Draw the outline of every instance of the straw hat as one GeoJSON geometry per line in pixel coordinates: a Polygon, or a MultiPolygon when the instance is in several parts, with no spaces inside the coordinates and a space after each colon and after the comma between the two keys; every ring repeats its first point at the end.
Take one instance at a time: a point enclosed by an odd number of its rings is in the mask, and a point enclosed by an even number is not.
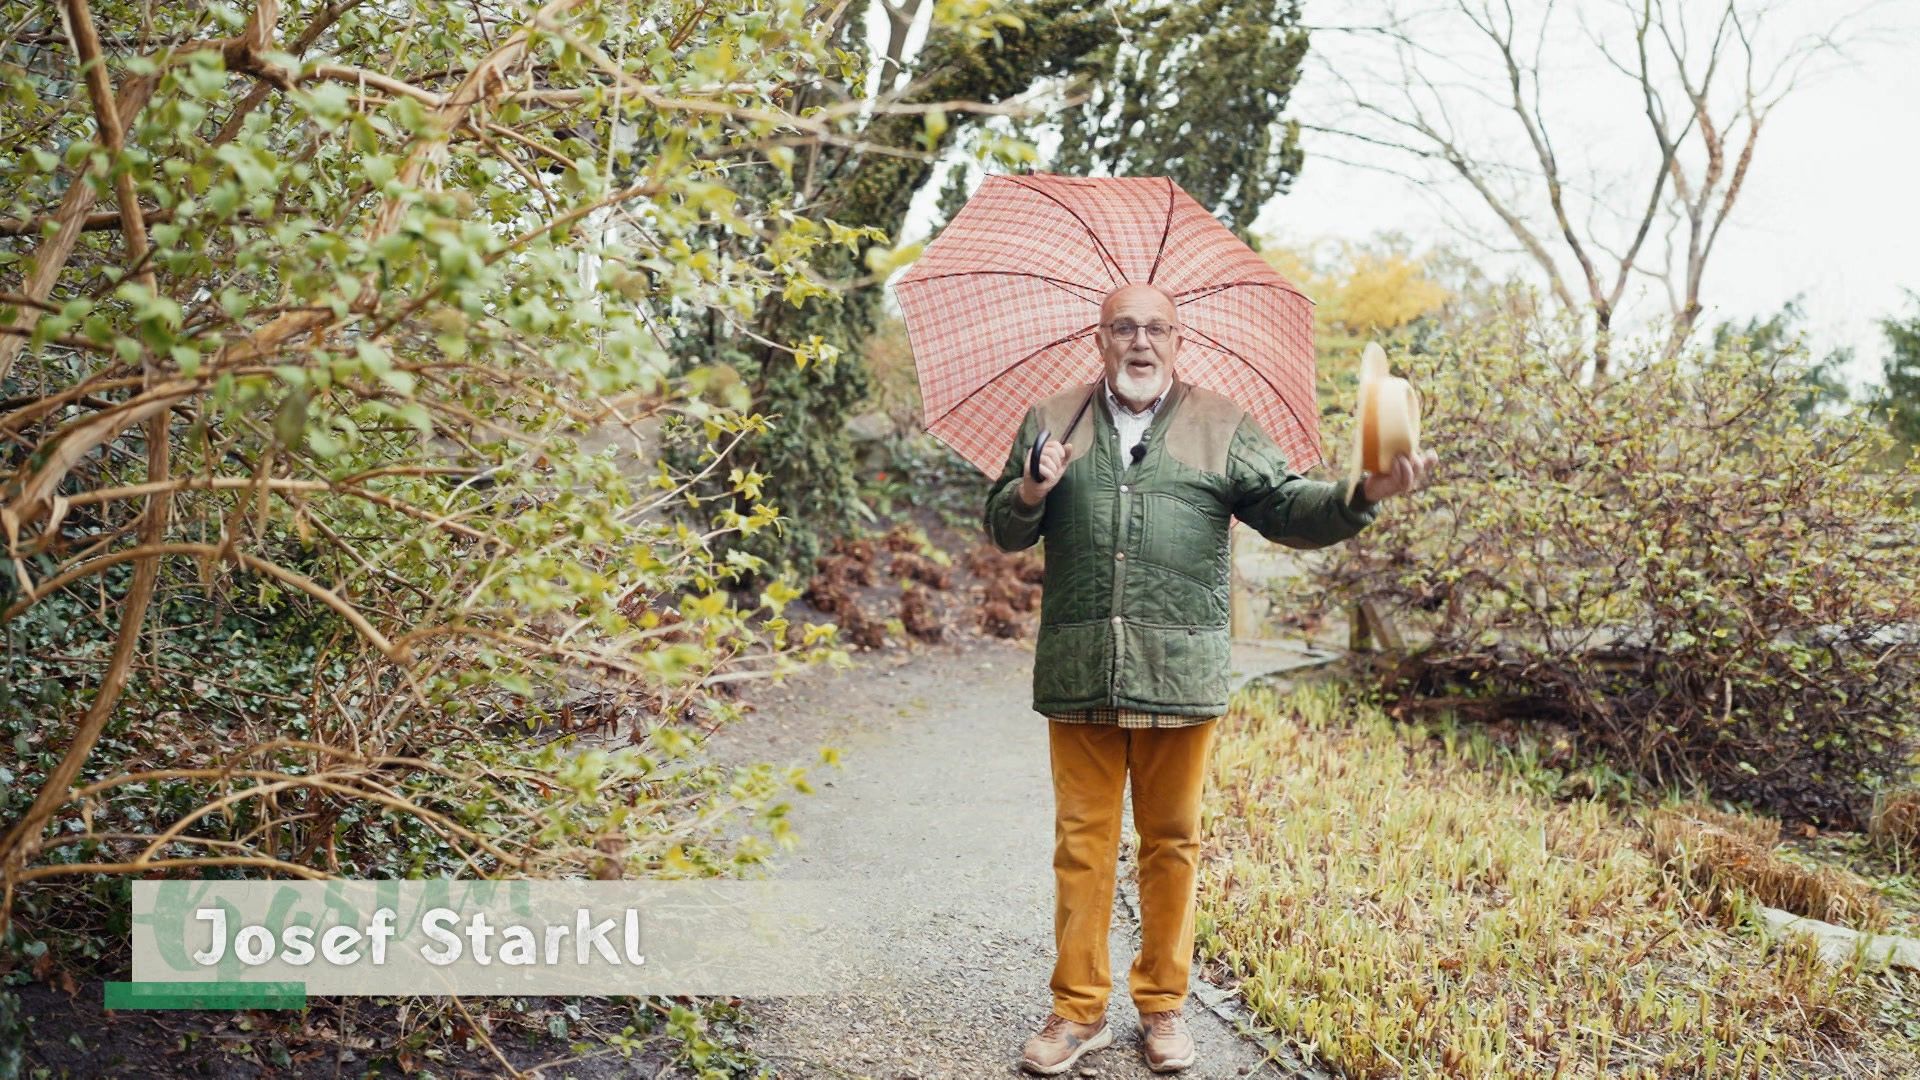
{"type": "Polygon", "coordinates": [[[1365,348],[1361,362],[1353,451],[1350,456],[1349,479],[1358,484],[1363,471],[1377,475],[1390,472],[1398,454],[1418,455],[1421,408],[1418,394],[1407,380],[1389,375],[1386,353],[1378,344],[1370,342],[1365,348]]]}

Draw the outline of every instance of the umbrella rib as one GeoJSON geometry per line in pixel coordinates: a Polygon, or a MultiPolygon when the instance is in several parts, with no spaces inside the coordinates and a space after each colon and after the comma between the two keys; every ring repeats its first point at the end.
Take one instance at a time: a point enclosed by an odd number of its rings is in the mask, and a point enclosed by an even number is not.
{"type": "Polygon", "coordinates": [[[1150,284],[1155,281],[1158,269],[1164,257],[1175,205],[1175,185],[1171,178],[1167,178],[1167,210],[1161,239],[1156,251],[1155,259],[1147,280],[1150,284]]]}
{"type": "MultiPolygon", "coordinates": [[[[985,276],[1011,276],[1032,278],[1043,281],[1069,292],[1073,289],[1080,289],[1090,293],[1101,293],[1098,288],[1067,280],[1037,273],[1017,271],[985,270],[968,270],[927,275],[910,281],[899,282],[895,287],[896,291],[902,287],[924,282],[956,277],[985,276]]],[[[1077,299],[1090,300],[1089,297],[1075,295],[1077,299]]]]}
{"type": "Polygon", "coordinates": [[[1075,332],[1047,343],[1030,352],[975,388],[942,412],[939,416],[927,421],[923,426],[929,430],[986,388],[996,382],[1028,361],[1054,347],[1088,335],[1094,330],[1092,325],[1075,332]]]}
{"type": "Polygon", "coordinates": [[[1014,177],[1007,177],[1011,182],[1055,202],[1083,228],[1103,259],[1112,269],[1109,273],[1110,279],[1124,281],[1123,273],[1116,275],[1122,268],[1107,249],[1104,243],[1078,212],[1054,195],[1014,177]]]}
{"type": "Polygon", "coordinates": [[[1240,280],[1201,286],[1175,294],[1177,303],[1184,303],[1206,298],[1235,287],[1256,287],[1280,289],[1313,303],[1312,299],[1303,292],[1289,283],[1280,283],[1245,280],[1240,280]]]}
{"type": "Polygon", "coordinates": [[[1294,422],[1305,432],[1307,429],[1298,412],[1285,393],[1271,381],[1261,369],[1234,350],[1201,331],[1188,327],[1187,331],[1204,340],[1204,343],[1221,353],[1242,363],[1266,384],[1287,409],[1294,422]]]}

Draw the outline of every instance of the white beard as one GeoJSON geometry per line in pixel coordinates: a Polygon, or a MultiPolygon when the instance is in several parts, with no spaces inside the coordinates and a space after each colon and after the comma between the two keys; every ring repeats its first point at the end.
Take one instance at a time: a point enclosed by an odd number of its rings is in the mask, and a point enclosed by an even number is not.
{"type": "Polygon", "coordinates": [[[1143,377],[1134,375],[1123,362],[1113,378],[1113,387],[1117,397],[1139,403],[1142,408],[1148,406],[1163,393],[1170,381],[1170,371],[1164,368],[1154,377],[1143,377]]]}

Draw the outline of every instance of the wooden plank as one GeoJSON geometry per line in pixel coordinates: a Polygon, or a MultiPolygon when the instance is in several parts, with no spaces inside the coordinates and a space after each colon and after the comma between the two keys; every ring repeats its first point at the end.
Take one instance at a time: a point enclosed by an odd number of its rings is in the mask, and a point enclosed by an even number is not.
{"type": "Polygon", "coordinates": [[[1240,558],[1242,549],[1241,536],[1243,531],[1236,521],[1230,528],[1230,634],[1235,640],[1257,636],[1254,632],[1258,627],[1252,611],[1251,583],[1241,571],[1240,558]]]}
{"type": "Polygon", "coordinates": [[[1403,639],[1395,626],[1373,600],[1361,601],[1359,606],[1372,637],[1388,650],[1398,652],[1404,649],[1403,639]]]}

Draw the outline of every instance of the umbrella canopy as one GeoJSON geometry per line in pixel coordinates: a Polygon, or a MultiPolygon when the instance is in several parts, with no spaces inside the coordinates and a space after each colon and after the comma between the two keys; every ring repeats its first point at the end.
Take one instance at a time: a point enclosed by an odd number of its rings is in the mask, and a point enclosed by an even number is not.
{"type": "Polygon", "coordinates": [[[1028,406],[1069,385],[1091,386],[1104,373],[1094,336],[1101,301],[1108,292],[1127,283],[1155,283],[1174,295],[1184,331],[1175,370],[1182,380],[1220,392],[1250,411],[1287,457],[1291,469],[1303,472],[1323,461],[1317,421],[1311,301],[1169,178],[1085,178],[1051,174],[991,175],[895,287],[914,355],[927,429],[989,476],[998,476],[1028,406]]]}

